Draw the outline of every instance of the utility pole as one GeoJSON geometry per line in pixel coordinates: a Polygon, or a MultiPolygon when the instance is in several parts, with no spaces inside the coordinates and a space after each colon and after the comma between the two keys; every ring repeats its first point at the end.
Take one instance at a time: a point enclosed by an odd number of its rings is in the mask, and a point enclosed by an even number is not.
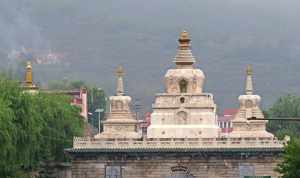
{"type": "Polygon", "coordinates": [[[105,111],[103,110],[105,109],[99,108],[94,111],[98,113],[98,131],[100,134],[101,130],[101,112],[105,111]]]}
{"type": "Polygon", "coordinates": [[[134,108],[136,116],[136,120],[138,120],[138,117],[139,111],[141,108],[140,100],[138,99],[136,99],[134,106],[134,108]]]}

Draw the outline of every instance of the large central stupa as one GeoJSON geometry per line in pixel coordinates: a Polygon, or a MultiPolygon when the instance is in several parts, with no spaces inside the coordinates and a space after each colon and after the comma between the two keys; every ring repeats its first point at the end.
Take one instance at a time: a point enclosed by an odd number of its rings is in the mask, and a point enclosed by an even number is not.
{"type": "Polygon", "coordinates": [[[153,112],[151,118],[151,124],[148,130],[147,137],[150,138],[216,138],[219,134],[219,128],[217,124],[216,105],[214,102],[212,94],[203,92],[203,87],[205,76],[202,70],[194,67],[195,60],[191,52],[190,38],[188,33],[185,31],[180,34],[178,51],[175,60],[176,68],[168,70],[165,76],[165,93],[156,94],[155,102],[153,105],[153,112]]]}

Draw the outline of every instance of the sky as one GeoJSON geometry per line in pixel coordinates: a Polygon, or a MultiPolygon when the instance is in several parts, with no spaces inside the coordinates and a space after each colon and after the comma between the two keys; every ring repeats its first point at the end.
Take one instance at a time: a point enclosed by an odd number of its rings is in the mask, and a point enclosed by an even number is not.
{"type": "Polygon", "coordinates": [[[192,38],[192,49],[197,61],[197,67],[201,68],[206,74],[205,92],[213,93],[220,112],[225,108],[238,107],[238,96],[243,93],[246,66],[251,63],[254,67],[254,81],[256,93],[263,97],[263,107],[268,108],[278,97],[288,93],[299,94],[300,80],[299,60],[300,56],[300,25],[299,21],[300,11],[300,0],[228,0],[224,1],[216,0],[152,0],[147,2],[138,0],[107,1],[91,0],[87,1],[75,0],[0,0],[0,68],[5,69],[18,67],[19,60],[17,56],[18,52],[28,50],[35,56],[46,60],[34,66],[35,80],[46,87],[48,81],[65,79],[76,80],[84,80],[104,89],[108,95],[114,94],[115,82],[114,70],[119,65],[123,65],[126,72],[125,85],[128,94],[139,100],[145,111],[150,110],[155,94],[164,90],[163,77],[167,69],[174,67],[172,62],[176,52],[178,35],[183,30],[188,30],[192,38]],[[46,58],[50,55],[58,57],[57,62],[53,62],[55,57],[46,58]]]}

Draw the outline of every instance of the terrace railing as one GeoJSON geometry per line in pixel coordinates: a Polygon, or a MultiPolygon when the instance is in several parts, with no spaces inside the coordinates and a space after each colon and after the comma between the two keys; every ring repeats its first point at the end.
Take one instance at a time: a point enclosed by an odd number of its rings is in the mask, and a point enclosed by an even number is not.
{"type": "Polygon", "coordinates": [[[206,149],[213,148],[217,149],[222,148],[283,148],[287,141],[275,139],[269,138],[221,138],[203,139],[205,138],[199,139],[164,139],[158,140],[160,139],[152,140],[148,139],[140,140],[108,140],[96,139],[92,137],[74,137],[73,144],[73,149],[165,149],[169,148],[184,149],[195,149],[199,148],[203,149],[208,148],[206,149]]]}

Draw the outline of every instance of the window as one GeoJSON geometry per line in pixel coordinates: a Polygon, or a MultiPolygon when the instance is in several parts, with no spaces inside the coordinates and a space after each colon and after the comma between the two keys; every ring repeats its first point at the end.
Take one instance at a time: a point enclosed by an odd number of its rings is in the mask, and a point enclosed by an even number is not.
{"type": "Polygon", "coordinates": [[[239,163],[239,171],[240,177],[244,178],[248,176],[248,177],[255,176],[255,168],[252,164],[248,163],[239,163]]]}
{"type": "Polygon", "coordinates": [[[184,103],[185,102],[185,98],[183,97],[181,97],[180,100],[181,103],[184,103]]]}
{"type": "Polygon", "coordinates": [[[121,166],[106,166],[105,174],[105,178],[122,178],[121,166]]]}
{"type": "Polygon", "coordinates": [[[187,88],[188,82],[187,81],[183,79],[183,81],[182,79],[179,83],[180,89],[180,93],[186,93],[187,92],[187,88]]]}

